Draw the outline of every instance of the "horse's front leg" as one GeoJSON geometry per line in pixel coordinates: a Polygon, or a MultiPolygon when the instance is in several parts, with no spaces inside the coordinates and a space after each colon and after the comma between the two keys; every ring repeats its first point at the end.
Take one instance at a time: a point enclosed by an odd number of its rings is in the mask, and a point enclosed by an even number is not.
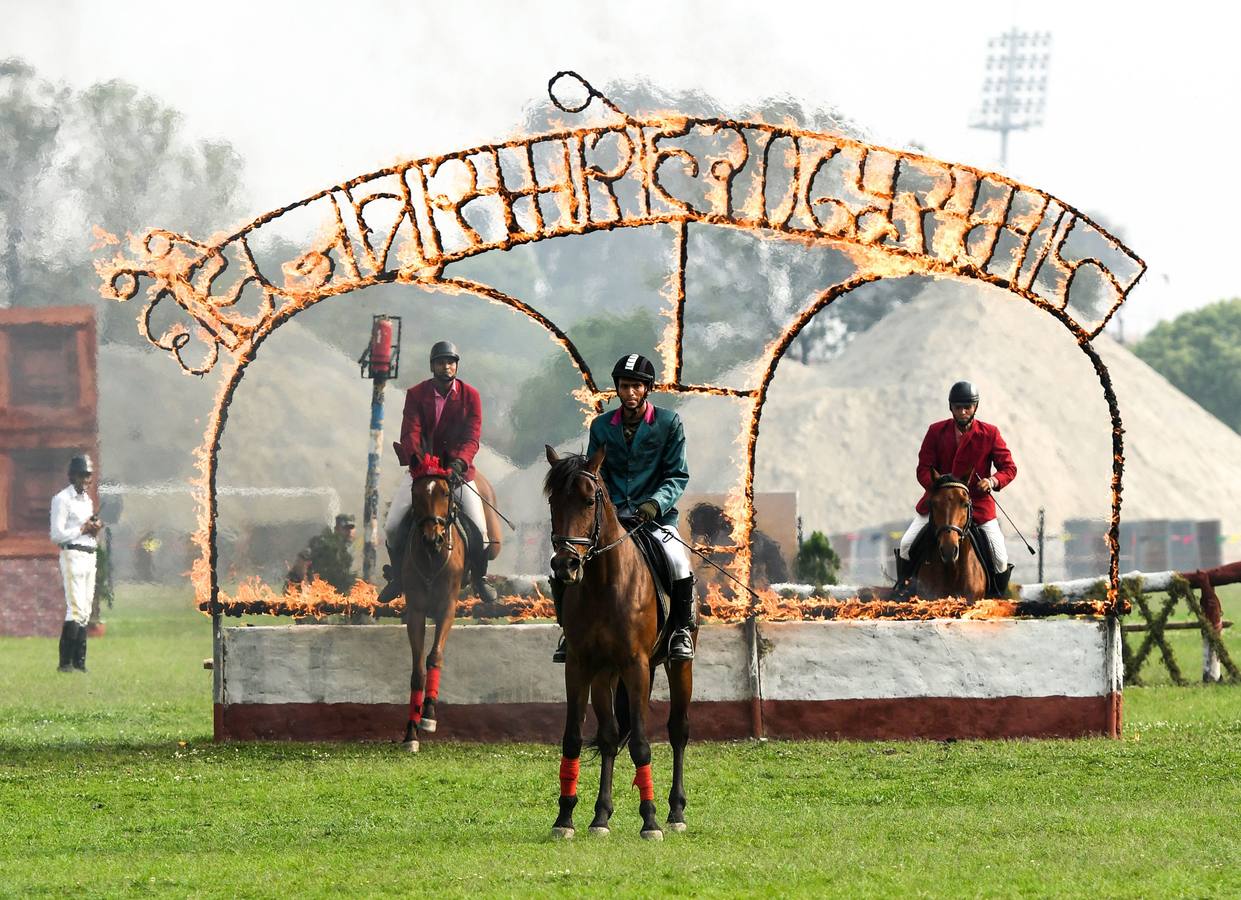
{"type": "Polygon", "coordinates": [[[403,740],[404,749],[417,753],[419,747],[417,732],[423,712],[425,677],[423,667],[422,654],[424,646],[426,621],[424,612],[420,609],[407,607],[407,635],[411,649],[412,665],[410,688],[409,716],[403,740]]]}
{"type": "MultiPolygon", "coordinates": [[[[669,796],[669,812],[667,820],[670,830],[680,832],[686,829],[684,810],[687,802],[683,782],[685,752],[689,737],[689,710],[692,694],[692,660],[676,660],[668,663],[666,667],[670,689],[670,710],[668,722],[668,732],[673,754],[672,784],[669,796]]],[[[697,637],[696,631],[694,637],[696,643],[697,637]]]]}
{"type": "Polygon", "coordinates": [[[651,767],[651,749],[647,734],[647,716],[651,674],[647,658],[639,658],[622,673],[629,696],[630,710],[630,724],[629,749],[635,768],[634,786],[638,787],[640,796],[639,812],[643,820],[641,838],[662,841],[663,833],[656,819],[656,808],[651,767]]]}
{"type": "Polygon", "coordinates": [[[594,678],[591,687],[591,699],[598,725],[596,742],[601,758],[601,770],[599,790],[595,808],[595,815],[590,826],[590,834],[605,835],[610,833],[609,823],[613,810],[613,779],[615,759],[619,749],[619,728],[614,709],[614,693],[617,677],[613,674],[601,673],[594,678]]]}
{"type": "Polygon", "coordinates": [[[431,650],[426,659],[426,696],[422,717],[418,727],[423,731],[430,733],[435,732],[437,726],[436,717],[436,706],[440,683],[440,676],[444,658],[444,649],[449,631],[454,621],[456,602],[452,599],[443,618],[435,620],[435,632],[431,650]]]}
{"type": "Polygon", "coordinates": [[[586,695],[589,684],[588,676],[583,672],[580,664],[571,654],[565,665],[566,703],[566,723],[562,741],[562,755],[559,778],[560,782],[559,813],[552,829],[553,838],[570,839],[576,834],[573,825],[573,812],[577,802],[577,785],[580,768],[580,756],[582,744],[581,727],[585,712],[586,695]]]}

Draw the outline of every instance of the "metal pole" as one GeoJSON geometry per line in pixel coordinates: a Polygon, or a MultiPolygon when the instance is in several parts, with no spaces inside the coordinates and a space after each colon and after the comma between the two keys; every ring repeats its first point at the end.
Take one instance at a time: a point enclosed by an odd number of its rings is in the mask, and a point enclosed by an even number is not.
{"type": "Polygon", "coordinates": [[[383,434],[384,394],[386,379],[374,378],[371,407],[370,441],[363,507],[364,512],[363,533],[364,538],[362,568],[362,579],[373,584],[379,543],[378,488],[381,447],[383,434]]]}
{"type": "Polygon", "coordinates": [[[1045,508],[1040,506],[1038,516],[1037,536],[1038,556],[1038,583],[1044,583],[1044,558],[1045,536],[1045,508]]]}

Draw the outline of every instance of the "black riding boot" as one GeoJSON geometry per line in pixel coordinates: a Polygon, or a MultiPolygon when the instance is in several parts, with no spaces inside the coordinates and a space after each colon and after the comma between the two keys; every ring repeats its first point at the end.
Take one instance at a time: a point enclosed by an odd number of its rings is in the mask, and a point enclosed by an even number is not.
{"type": "Polygon", "coordinates": [[[906,560],[900,555],[899,548],[895,548],[894,553],[896,568],[896,579],[893,589],[895,596],[899,599],[909,599],[913,593],[913,578],[916,572],[916,565],[910,560],[906,560]]]}
{"type": "Polygon", "coordinates": [[[74,621],[70,620],[63,623],[59,644],[59,659],[58,672],[67,673],[72,672],[72,664],[76,642],[76,634],[77,626],[74,621]]]}
{"type": "MultiPolygon", "coordinates": [[[[565,583],[553,577],[549,579],[557,626],[561,624],[562,603],[565,587],[565,583]]],[[[557,647],[552,656],[553,663],[562,664],[566,662],[567,654],[565,636],[562,628],[557,647]]]]}
{"type": "Polygon", "coordinates": [[[390,564],[383,567],[383,575],[387,583],[378,595],[378,602],[387,603],[404,594],[402,575],[404,550],[406,541],[403,540],[395,547],[389,543],[386,548],[389,556],[390,564]]]}
{"type": "Polygon", "coordinates": [[[77,632],[74,647],[74,651],[73,668],[78,671],[85,672],[87,671],[85,663],[86,659],[87,643],[87,626],[80,624],[76,625],[77,632]]]}
{"type": "Polygon", "coordinates": [[[472,584],[477,597],[482,601],[488,603],[495,603],[497,599],[496,591],[485,580],[489,562],[488,555],[488,543],[480,540],[473,555],[473,577],[472,584]]]}
{"type": "Polygon", "coordinates": [[[669,660],[694,660],[694,645],[691,632],[697,628],[695,615],[694,578],[690,576],[673,582],[671,589],[671,606],[670,615],[672,630],[669,639],[668,654],[669,660]]]}
{"type": "Polygon", "coordinates": [[[997,600],[1007,598],[1009,585],[1012,571],[1014,566],[1010,564],[1004,571],[995,574],[997,600]]]}

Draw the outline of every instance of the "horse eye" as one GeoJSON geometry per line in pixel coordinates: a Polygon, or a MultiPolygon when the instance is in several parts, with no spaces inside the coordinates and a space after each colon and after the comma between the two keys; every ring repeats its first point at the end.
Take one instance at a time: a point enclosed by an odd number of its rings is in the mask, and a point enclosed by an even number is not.
{"type": "Polygon", "coordinates": [[[586,500],[586,505],[589,507],[594,505],[596,500],[592,497],[586,500]]]}

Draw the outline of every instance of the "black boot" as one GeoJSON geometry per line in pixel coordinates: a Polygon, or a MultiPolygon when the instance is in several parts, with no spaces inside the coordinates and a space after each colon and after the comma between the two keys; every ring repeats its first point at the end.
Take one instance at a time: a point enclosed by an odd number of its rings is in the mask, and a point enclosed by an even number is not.
{"type": "Polygon", "coordinates": [[[912,596],[914,588],[913,579],[916,572],[916,566],[913,561],[904,559],[900,554],[898,547],[894,551],[896,570],[896,580],[893,588],[894,594],[898,599],[908,599],[912,596]]]}
{"type": "MultiPolygon", "coordinates": [[[[561,624],[561,615],[563,596],[565,588],[565,583],[553,577],[549,579],[557,626],[561,624]]],[[[553,663],[562,664],[566,663],[567,653],[565,637],[562,628],[557,647],[552,656],[553,663]]]]}
{"type": "Polygon", "coordinates": [[[996,599],[1007,599],[1009,585],[1012,571],[1014,566],[1010,564],[1003,572],[995,573],[996,591],[996,599]]]}
{"type": "Polygon", "coordinates": [[[80,624],[76,625],[77,632],[74,647],[73,669],[82,672],[86,672],[87,630],[87,626],[80,624]]]}
{"type": "Polygon", "coordinates": [[[673,582],[671,588],[671,606],[670,615],[672,630],[669,638],[668,655],[669,660],[693,660],[695,653],[691,632],[697,628],[695,615],[694,578],[692,576],[673,582]]]}
{"type": "Polygon", "coordinates": [[[485,603],[494,603],[498,600],[495,589],[485,581],[489,563],[488,554],[489,545],[481,539],[477,544],[477,548],[473,554],[473,563],[472,567],[473,573],[472,583],[476,596],[485,603]]]}
{"type": "Polygon", "coordinates": [[[59,659],[58,672],[65,673],[71,672],[74,652],[76,645],[76,623],[71,620],[63,623],[59,644],[59,659]]]}
{"type": "Polygon", "coordinates": [[[381,603],[389,603],[404,593],[402,575],[404,550],[406,541],[402,540],[395,548],[389,543],[387,547],[390,563],[384,566],[382,571],[387,583],[378,595],[377,601],[381,603]]]}

